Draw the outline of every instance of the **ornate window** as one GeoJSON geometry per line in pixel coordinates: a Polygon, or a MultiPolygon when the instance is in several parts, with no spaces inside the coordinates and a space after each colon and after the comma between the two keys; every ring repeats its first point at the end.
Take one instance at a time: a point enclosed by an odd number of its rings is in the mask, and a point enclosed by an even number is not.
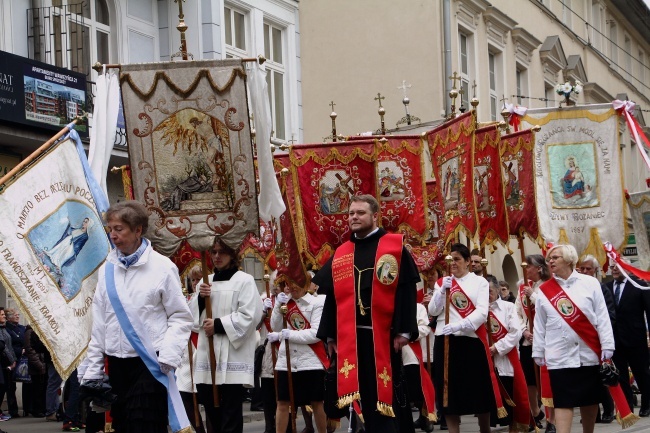
{"type": "Polygon", "coordinates": [[[274,130],[272,136],[280,140],[286,140],[285,92],[285,71],[284,48],[284,29],[265,21],[263,28],[264,38],[264,54],[266,58],[267,80],[274,130]]]}

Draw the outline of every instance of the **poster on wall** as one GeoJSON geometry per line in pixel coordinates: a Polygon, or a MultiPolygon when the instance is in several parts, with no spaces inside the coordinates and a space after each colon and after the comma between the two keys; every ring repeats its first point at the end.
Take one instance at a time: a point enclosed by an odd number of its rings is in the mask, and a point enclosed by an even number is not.
{"type": "MultiPolygon", "coordinates": [[[[58,131],[78,116],[89,110],[86,104],[86,76],[80,73],[0,51],[0,120],[18,123],[30,126],[58,131]]],[[[80,125],[75,128],[82,137],[88,134],[87,125],[80,125]]]]}

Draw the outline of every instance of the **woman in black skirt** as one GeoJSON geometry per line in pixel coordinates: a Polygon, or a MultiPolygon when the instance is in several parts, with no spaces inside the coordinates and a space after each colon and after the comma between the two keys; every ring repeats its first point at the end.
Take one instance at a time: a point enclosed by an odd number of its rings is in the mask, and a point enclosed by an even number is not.
{"type": "MultiPolygon", "coordinates": [[[[532,349],[533,335],[531,331],[533,323],[529,323],[528,316],[524,308],[525,304],[530,303],[532,314],[540,285],[551,277],[544,256],[537,254],[526,256],[525,280],[518,283],[515,305],[516,310],[522,325],[522,337],[519,348],[521,365],[525,376],[528,389],[528,395],[531,412],[537,428],[541,429],[544,412],[540,408],[539,402],[541,398],[538,387],[534,363],[532,359],[532,349]]],[[[554,426],[553,408],[547,408],[549,412],[549,417],[547,421],[547,432],[552,433],[554,426]]]]}
{"type": "Polygon", "coordinates": [[[281,341],[276,364],[277,384],[276,432],[286,431],[289,418],[290,400],[286,352],[286,344],[289,344],[291,357],[290,361],[293,387],[294,407],[310,405],[313,411],[313,419],[318,433],[327,433],[327,420],[324,409],[325,391],[325,368],[317,352],[325,356],[324,344],[316,337],[326,296],[315,296],[307,293],[307,289],[293,284],[287,285],[290,295],[284,292],[278,293],[271,317],[271,326],[274,332],[267,335],[269,342],[281,341]],[[283,317],[280,309],[285,303],[289,309],[287,316],[287,328],[283,328],[283,317]]]}
{"type": "Polygon", "coordinates": [[[432,299],[429,304],[429,315],[438,317],[434,347],[434,383],[436,391],[437,405],[445,415],[450,433],[459,433],[460,415],[477,414],[481,433],[490,432],[489,418],[491,410],[495,404],[488,363],[483,343],[478,339],[475,330],[486,323],[489,303],[489,288],[487,280],[469,271],[470,251],[464,244],[453,244],[451,248],[452,263],[451,268],[452,277],[443,277],[442,286],[436,283],[432,299]],[[464,319],[452,303],[449,312],[449,324],[445,325],[445,291],[452,286],[452,278],[459,284],[466,295],[474,305],[475,310],[464,319]],[[449,338],[448,406],[443,408],[444,354],[444,339],[447,334],[449,338]]]}
{"type": "Polygon", "coordinates": [[[570,245],[556,245],[548,251],[546,259],[549,264],[549,269],[554,275],[554,280],[550,280],[542,285],[538,293],[534,323],[533,358],[538,365],[547,365],[554,399],[556,427],[558,433],[570,433],[574,407],[580,407],[583,433],[593,433],[602,386],[599,370],[599,362],[611,359],[615,348],[612,329],[606,305],[599,282],[593,277],[577,273],[575,268],[578,258],[575,248],[570,245]],[[577,334],[578,328],[574,328],[578,312],[582,313],[589,323],[585,328],[593,326],[596,331],[602,353],[595,353],[585,341],[577,334]],[[556,305],[551,303],[545,293],[549,293],[556,305]],[[556,283],[560,286],[561,290],[548,285],[556,283]]]}

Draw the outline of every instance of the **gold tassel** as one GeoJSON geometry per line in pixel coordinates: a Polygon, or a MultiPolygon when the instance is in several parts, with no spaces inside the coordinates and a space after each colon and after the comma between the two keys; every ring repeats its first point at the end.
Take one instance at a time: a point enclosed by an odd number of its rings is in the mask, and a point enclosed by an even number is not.
{"type": "Polygon", "coordinates": [[[360,422],[365,424],[364,418],[362,413],[358,413],[360,414],[357,414],[359,418],[360,422]]]}
{"type": "Polygon", "coordinates": [[[634,425],[640,418],[632,412],[623,418],[620,417],[620,412],[617,411],[616,416],[617,422],[622,426],[622,430],[630,427],[634,425]]]}
{"type": "Polygon", "coordinates": [[[506,404],[512,407],[515,407],[516,405],[514,401],[512,399],[508,398],[506,400],[506,404]]]}
{"type": "Polygon", "coordinates": [[[329,419],[328,417],[327,422],[327,430],[330,431],[330,430],[334,431],[339,429],[341,425],[340,419],[329,419]]]}
{"type": "MultiPolygon", "coordinates": [[[[515,423],[514,427],[515,431],[522,433],[528,433],[529,426],[528,424],[516,423],[515,423]]],[[[535,430],[537,433],[539,429],[535,426],[535,430]]]]}
{"type": "Polygon", "coordinates": [[[110,433],[114,432],[114,429],[112,427],[112,422],[106,422],[104,432],[106,433],[110,433]]]}
{"type": "Polygon", "coordinates": [[[311,405],[306,405],[305,408],[306,412],[311,414],[312,412],[313,414],[313,410],[311,406],[311,405]]]}
{"type": "Polygon", "coordinates": [[[507,417],[508,414],[507,411],[504,407],[499,407],[497,410],[497,414],[498,418],[503,418],[507,417]]]}
{"type": "Polygon", "coordinates": [[[340,397],[337,402],[337,407],[340,409],[345,407],[348,406],[355,401],[360,400],[360,395],[358,391],[353,393],[343,396],[340,397]]]}
{"type": "Polygon", "coordinates": [[[429,413],[426,416],[429,422],[434,422],[434,423],[438,421],[437,415],[433,412],[429,413]]]}
{"type": "Polygon", "coordinates": [[[382,415],[391,417],[395,417],[395,414],[393,410],[392,406],[389,405],[385,403],[377,401],[377,409],[382,415]]]}
{"type": "Polygon", "coordinates": [[[193,430],[191,426],[186,426],[188,427],[183,428],[177,432],[173,432],[176,433],[193,433],[193,430]]]}
{"type": "Polygon", "coordinates": [[[542,398],[541,400],[544,407],[550,408],[554,407],[553,400],[552,398],[542,398]]]}

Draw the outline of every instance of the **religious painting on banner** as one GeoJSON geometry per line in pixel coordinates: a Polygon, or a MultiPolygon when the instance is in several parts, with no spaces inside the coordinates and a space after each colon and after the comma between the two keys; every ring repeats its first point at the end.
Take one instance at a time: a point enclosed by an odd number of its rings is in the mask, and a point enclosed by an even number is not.
{"type": "Polygon", "coordinates": [[[504,190],[509,230],[510,235],[521,237],[527,235],[535,242],[539,242],[539,230],[535,197],[535,179],[533,167],[533,151],[535,144],[535,134],[530,128],[502,136],[500,149],[504,190]]]}
{"type": "Polygon", "coordinates": [[[476,122],[475,111],[463,114],[443,124],[429,132],[427,136],[433,170],[436,180],[435,186],[444,212],[445,232],[442,237],[445,245],[456,240],[460,232],[464,232],[470,239],[474,239],[478,228],[476,215],[474,181],[474,135],[476,122]]]}
{"type": "Polygon", "coordinates": [[[632,221],[634,229],[634,237],[636,242],[637,252],[637,256],[639,260],[639,267],[645,270],[650,270],[650,192],[639,192],[630,194],[627,200],[631,213],[632,221]]]}
{"type": "Polygon", "coordinates": [[[100,199],[93,195],[86,176],[91,176],[87,161],[82,161],[80,154],[85,158],[82,145],[68,138],[55,145],[10,183],[5,185],[0,194],[0,220],[3,226],[0,236],[0,280],[10,293],[52,355],[53,364],[64,379],[74,370],[83,357],[90,338],[92,319],[91,308],[99,270],[111,248],[96,207],[100,199]]]}
{"type": "Polygon", "coordinates": [[[375,196],[377,188],[376,162],[377,156],[374,140],[356,140],[358,141],[319,144],[315,145],[297,145],[290,148],[291,173],[296,206],[296,236],[307,261],[318,267],[322,266],[331,256],[336,248],[349,238],[348,211],[352,195],[369,194],[375,196]]]}
{"type": "Polygon", "coordinates": [[[428,216],[425,207],[425,178],[422,159],[423,141],[420,136],[388,136],[381,139],[376,140],[377,162],[377,192],[376,196],[380,204],[381,226],[389,232],[396,233],[403,233],[408,240],[421,241],[426,237],[428,216]]]}
{"type": "Polygon", "coordinates": [[[523,127],[530,127],[538,124],[543,128],[536,136],[534,169],[536,181],[536,195],[540,233],[546,242],[569,243],[576,247],[579,254],[593,254],[603,265],[606,259],[602,244],[606,240],[620,250],[626,243],[625,203],[621,167],[617,114],[610,103],[598,105],[545,109],[531,109],[523,119],[523,127]]]}
{"type": "Polygon", "coordinates": [[[238,248],[248,233],[258,233],[258,208],[253,157],[246,92],[246,72],[240,59],[219,61],[177,62],[123,65],[120,78],[135,199],[145,204],[150,212],[150,230],[148,236],[158,251],[170,257],[185,240],[196,251],[208,251],[215,235],[219,235],[231,247],[238,248]]]}
{"type": "Polygon", "coordinates": [[[420,272],[425,272],[431,269],[439,262],[443,260],[444,242],[443,237],[445,230],[444,215],[441,201],[438,199],[435,181],[426,181],[427,202],[428,230],[422,243],[405,240],[405,246],[412,255],[417,266],[420,272]]]}
{"type": "Polygon", "coordinates": [[[476,206],[479,228],[479,242],[481,249],[488,245],[495,249],[494,244],[499,242],[508,250],[509,232],[505,208],[504,185],[502,181],[501,161],[499,156],[500,134],[497,124],[475,130],[474,160],[474,187],[476,206]]]}

